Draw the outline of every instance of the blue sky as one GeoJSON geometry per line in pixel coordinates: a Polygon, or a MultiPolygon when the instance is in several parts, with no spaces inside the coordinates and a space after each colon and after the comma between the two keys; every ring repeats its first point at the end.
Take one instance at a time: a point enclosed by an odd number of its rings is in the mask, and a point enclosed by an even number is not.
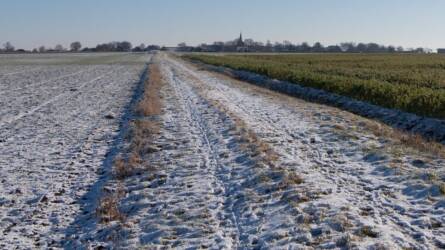
{"type": "Polygon", "coordinates": [[[16,47],[31,49],[40,45],[53,46],[60,44],[66,46],[77,39],[87,46],[94,46],[98,43],[119,40],[128,40],[135,44],[143,43],[148,44],[173,45],[182,42],[193,45],[203,42],[225,41],[235,38],[241,30],[245,37],[263,41],[280,41],[287,40],[297,43],[306,41],[310,43],[319,41],[325,44],[335,44],[346,41],[365,42],[374,42],[390,45],[401,45],[405,47],[416,47],[420,46],[432,48],[445,47],[445,0],[257,0],[88,0],[6,0],[1,2],[0,13],[0,44],[10,40],[16,47]]]}

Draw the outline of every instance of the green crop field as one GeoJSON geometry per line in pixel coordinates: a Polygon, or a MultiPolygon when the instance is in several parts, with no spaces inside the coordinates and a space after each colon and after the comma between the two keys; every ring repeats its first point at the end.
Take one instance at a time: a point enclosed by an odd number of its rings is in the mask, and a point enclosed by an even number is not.
{"type": "Polygon", "coordinates": [[[311,87],[324,90],[374,104],[389,108],[394,108],[424,116],[439,118],[445,118],[445,56],[434,54],[304,54],[262,55],[256,54],[250,55],[246,54],[238,55],[230,54],[222,55],[200,54],[187,54],[185,58],[196,60],[209,64],[254,72],[276,79],[297,83],[307,87],[311,87]]]}

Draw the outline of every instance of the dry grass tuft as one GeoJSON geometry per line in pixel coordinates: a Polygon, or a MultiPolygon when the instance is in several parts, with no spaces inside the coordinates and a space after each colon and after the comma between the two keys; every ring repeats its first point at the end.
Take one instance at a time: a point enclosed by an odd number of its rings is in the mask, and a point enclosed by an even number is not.
{"type": "Polygon", "coordinates": [[[136,113],[140,115],[145,116],[157,115],[161,114],[161,102],[159,92],[163,84],[162,75],[158,65],[152,64],[149,68],[149,76],[145,83],[144,92],[143,96],[141,100],[136,107],[136,113]]]}
{"type": "Polygon", "coordinates": [[[133,175],[135,169],[123,159],[119,157],[114,161],[113,172],[114,175],[116,179],[121,180],[133,175]]]}
{"type": "Polygon", "coordinates": [[[421,152],[430,153],[437,156],[445,157],[445,146],[437,142],[431,140],[424,137],[419,134],[411,133],[392,128],[388,126],[380,124],[379,122],[373,121],[369,121],[362,124],[375,135],[379,137],[383,137],[390,138],[394,139],[398,143],[402,145],[407,146],[420,151],[421,152]]]}
{"type": "Polygon", "coordinates": [[[124,214],[121,212],[118,206],[120,198],[115,195],[106,195],[106,196],[100,199],[98,208],[96,209],[96,213],[99,218],[101,223],[108,223],[112,221],[119,221],[123,222],[125,218],[124,214]]]}
{"type": "Polygon", "coordinates": [[[406,133],[399,131],[394,131],[393,135],[396,138],[404,145],[407,145],[419,150],[422,152],[428,152],[438,156],[445,157],[445,148],[442,144],[426,139],[420,135],[418,134],[414,134],[406,133]]]}
{"type": "Polygon", "coordinates": [[[333,129],[343,131],[347,129],[342,125],[338,124],[337,124],[336,124],[332,125],[332,127],[333,129]]]}
{"type": "Polygon", "coordinates": [[[127,160],[125,160],[121,157],[119,157],[115,160],[114,164],[113,171],[115,178],[119,180],[123,180],[129,177],[134,175],[140,168],[141,164],[142,164],[142,160],[140,156],[137,152],[132,152],[127,160]]]}
{"type": "Polygon", "coordinates": [[[119,208],[119,202],[123,196],[125,192],[124,192],[122,187],[120,186],[119,186],[115,193],[109,194],[107,194],[99,200],[99,203],[97,208],[96,209],[96,214],[99,219],[100,223],[108,223],[114,221],[118,221],[122,222],[125,220],[125,216],[121,211],[119,208]]]}
{"type": "Polygon", "coordinates": [[[160,128],[160,124],[157,122],[145,120],[135,120],[132,125],[131,139],[131,143],[130,148],[132,152],[142,155],[148,152],[147,149],[152,143],[153,137],[159,133],[160,128]]]}
{"type": "Polygon", "coordinates": [[[137,152],[132,152],[128,160],[128,164],[131,168],[135,168],[135,169],[139,167],[142,163],[142,160],[140,156],[137,152]]]}
{"type": "Polygon", "coordinates": [[[369,237],[373,238],[377,238],[379,235],[380,234],[371,227],[369,226],[363,226],[360,230],[360,235],[369,237]]]}
{"type": "Polygon", "coordinates": [[[287,186],[296,185],[302,184],[304,182],[303,178],[299,175],[293,172],[290,172],[285,174],[283,179],[282,182],[284,184],[287,186]]]}

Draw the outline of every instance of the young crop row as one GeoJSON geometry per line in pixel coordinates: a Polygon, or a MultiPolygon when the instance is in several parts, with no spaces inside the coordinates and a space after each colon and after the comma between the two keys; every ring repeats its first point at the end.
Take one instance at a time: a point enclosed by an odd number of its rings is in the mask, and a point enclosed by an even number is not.
{"type": "Polygon", "coordinates": [[[445,118],[445,57],[429,55],[324,55],[320,54],[302,55],[230,55],[220,56],[199,54],[200,55],[185,55],[186,58],[214,65],[249,71],[264,75],[276,79],[297,83],[304,86],[320,89],[385,107],[398,109],[424,116],[439,118],[445,118]]]}

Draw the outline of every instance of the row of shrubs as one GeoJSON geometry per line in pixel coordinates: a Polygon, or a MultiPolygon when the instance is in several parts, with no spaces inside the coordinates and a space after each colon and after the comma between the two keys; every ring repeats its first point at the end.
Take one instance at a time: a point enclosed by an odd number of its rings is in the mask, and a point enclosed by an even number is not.
{"type": "MultiPolygon", "coordinates": [[[[227,55],[221,56],[198,54],[200,55],[185,55],[187,58],[218,66],[222,66],[240,70],[250,71],[276,79],[297,83],[303,86],[326,90],[327,91],[385,107],[398,109],[419,115],[437,118],[445,118],[445,88],[437,84],[432,87],[425,87],[429,85],[403,83],[386,81],[378,78],[369,77],[365,79],[349,75],[320,72],[320,64],[311,63],[315,67],[302,67],[295,63],[289,62],[289,57],[298,57],[302,55],[277,55],[261,57],[257,55],[253,56],[245,55],[241,56],[227,55]]],[[[374,63],[377,69],[380,68],[381,74],[384,74],[387,69],[376,60],[374,63]]],[[[322,60],[325,55],[310,55],[318,60],[322,60]]],[[[389,64],[381,60],[381,64],[389,64]]],[[[334,64],[337,62],[333,61],[330,63],[334,64]]]]}

